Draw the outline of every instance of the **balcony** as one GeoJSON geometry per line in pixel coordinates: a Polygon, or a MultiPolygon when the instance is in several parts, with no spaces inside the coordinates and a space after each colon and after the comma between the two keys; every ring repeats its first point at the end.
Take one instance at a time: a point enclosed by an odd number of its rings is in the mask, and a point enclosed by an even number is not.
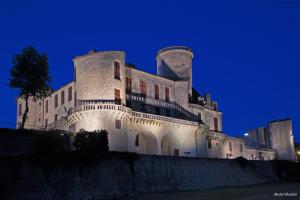
{"type": "Polygon", "coordinates": [[[126,95],[127,100],[132,101],[139,101],[141,104],[150,105],[162,108],[171,109],[172,109],[180,113],[180,116],[192,121],[199,121],[198,116],[195,115],[174,102],[170,101],[167,101],[159,99],[148,97],[143,96],[142,94],[136,93],[130,93],[126,95]]]}
{"type": "Polygon", "coordinates": [[[195,121],[191,121],[187,120],[174,118],[151,114],[133,111],[129,108],[125,106],[121,105],[115,104],[115,100],[94,100],[88,101],[84,100],[84,101],[80,100],[78,106],[69,109],[67,118],[70,118],[72,114],[73,115],[77,113],[86,111],[95,110],[114,110],[122,112],[127,115],[130,119],[154,120],[165,122],[180,124],[195,126],[204,126],[195,121]]]}

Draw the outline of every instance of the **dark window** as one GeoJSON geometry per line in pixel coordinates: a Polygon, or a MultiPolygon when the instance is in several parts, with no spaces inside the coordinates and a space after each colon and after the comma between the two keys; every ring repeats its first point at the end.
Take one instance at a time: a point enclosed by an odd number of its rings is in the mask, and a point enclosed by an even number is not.
{"type": "Polygon", "coordinates": [[[45,119],[45,128],[47,128],[48,123],[48,119],[45,119]]]}
{"type": "Polygon", "coordinates": [[[57,114],[55,114],[54,119],[54,121],[57,121],[57,114]]]}
{"type": "Polygon", "coordinates": [[[130,77],[126,77],[125,79],[126,83],[125,87],[126,85],[126,92],[131,92],[131,78],[130,77]]]}
{"type": "Polygon", "coordinates": [[[63,105],[65,101],[65,95],[64,91],[61,91],[61,105],[63,105]]]}
{"type": "Polygon", "coordinates": [[[207,141],[207,145],[210,150],[212,148],[211,139],[208,139],[207,141]]]}
{"type": "Polygon", "coordinates": [[[71,101],[72,99],[72,87],[69,87],[68,90],[68,101],[71,101]]]}
{"type": "Polygon", "coordinates": [[[232,144],[233,143],[229,142],[229,151],[232,151],[232,144]]]}
{"type": "Polygon", "coordinates": [[[19,111],[19,115],[22,115],[22,104],[19,104],[19,108],[18,109],[19,111]]]}
{"type": "Polygon", "coordinates": [[[135,146],[139,146],[139,135],[136,135],[135,142],[135,146]]]}
{"type": "Polygon", "coordinates": [[[77,92],[75,90],[75,94],[74,105],[77,106],[77,92]]]}
{"type": "Polygon", "coordinates": [[[120,105],[121,103],[120,90],[119,89],[115,89],[115,103],[120,105]]]}
{"type": "Polygon", "coordinates": [[[169,102],[169,88],[167,86],[165,89],[165,101],[169,102]]]}
{"type": "Polygon", "coordinates": [[[179,149],[174,149],[174,156],[179,156],[179,149]]]}
{"type": "Polygon", "coordinates": [[[217,106],[215,102],[213,105],[215,111],[217,111],[217,106]]]}
{"type": "Polygon", "coordinates": [[[170,110],[168,109],[166,109],[166,116],[169,117],[170,117],[170,110]]]}
{"type": "Polygon", "coordinates": [[[155,85],[155,99],[157,99],[158,101],[159,97],[159,85],[155,85]]]}
{"type": "Polygon", "coordinates": [[[240,147],[240,152],[243,152],[243,146],[241,142],[240,147]]]}
{"type": "Polygon", "coordinates": [[[146,83],[144,81],[140,81],[140,92],[142,95],[146,97],[146,83]]]}
{"type": "Polygon", "coordinates": [[[218,120],[215,116],[214,121],[214,127],[215,131],[216,131],[220,130],[218,128],[218,120]]]}
{"type": "Polygon", "coordinates": [[[48,100],[46,100],[45,111],[47,114],[48,112],[48,100]]]}
{"type": "Polygon", "coordinates": [[[116,61],[114,61],[114,71],[115,79],[120,79],[120,62],[116,61]]]}
{"type": "Polygon", "coordinates": [[[116,130],[117,129],[121,129],[121,120],[117,120],[116,118],[115,123],[116,130]]]}
{"type": "Polygon", "coordinates": [[[58,95],[56,93],[55,98],[55,103],[54,107],[57,108],[58,104],[58,95]]]}
{"type": "Polygon", "coordinates": [[[160,107],[155,107],[155,113],[156,115],[160,115],[160,107]]]}

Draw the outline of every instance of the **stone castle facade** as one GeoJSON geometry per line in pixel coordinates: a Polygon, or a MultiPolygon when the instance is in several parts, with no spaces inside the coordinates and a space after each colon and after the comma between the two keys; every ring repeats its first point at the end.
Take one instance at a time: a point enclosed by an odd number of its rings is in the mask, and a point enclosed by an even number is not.
{"type": "MultiPolygon", "coordinates": [[[[222,132],[222,113],[218,108],[218,103],[212,100],[210,94],[200,95],[192,85],[192,65],[193,53],[190,48],[179,46],[161,49],[157,55],[157,76],[137,69],[134,65],[125,63],[125,53],[121,51],[92,51],[85,55],[74,57],[74,81],[53,92],[51,96],[41,100],[29,102],[29,110],[28,117],[25,127],[36,129],[59,129],[71,131],[75,133],[83,129],[89,131],[105,129],[109,132],[109,147],[111,151],[125,151],[146,154],[218,158],[234,158],[242,156],[248,159],[265,160],[280,159],[295,160],[295,156],[291,119],[269,122],[268,127],[250,130],[247,136],[239,138],[230,136],[222,132]]],[[[23,98],[17,98],[17,123],[20,123],[25,105],[23,98]]]]}

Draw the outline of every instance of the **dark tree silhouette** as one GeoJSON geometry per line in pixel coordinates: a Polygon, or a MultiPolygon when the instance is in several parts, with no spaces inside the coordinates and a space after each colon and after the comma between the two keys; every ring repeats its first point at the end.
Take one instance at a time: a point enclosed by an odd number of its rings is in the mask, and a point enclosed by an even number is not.
{"type": "Polygon", "coordinates": [[[19,96],[25,100],[26,108],[23,114],[22,122],[19,128],[23,130],[25,123],[29,109],[28,105],[28,101],[30,97],[35,101],[41,99],[50,95],[51,89],[49,84],[50,78],[48,67],[48,60],[47,55],[43,53],[39,53],[33,46],[28,46],[23,49],[22,54],[18,54],[13,57],[12,62],[13,65],[10,71],[9,86],[12,88],[16,88],[19,92],[19,96]]]}

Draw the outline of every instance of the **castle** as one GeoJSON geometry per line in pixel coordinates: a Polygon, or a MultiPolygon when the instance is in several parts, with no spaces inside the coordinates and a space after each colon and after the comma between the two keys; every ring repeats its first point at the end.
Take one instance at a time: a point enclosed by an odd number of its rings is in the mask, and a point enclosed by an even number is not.
{"type": "MultiPolygon", "coordinates": [[[[222,113],[218,108],[218,103],[212,100],[210,94],[200,95],[192,85],[192,65],[193,53],[190,48],[179,46],[163,48],[156,55],[157,67],[157,76],[137,69],[134,65],[125,63],[125,53],[121,51],[91,51],[87,54],[74,58],[74,80],[52,93],[50,97],[36,101],[30,100],[28,117],[25,127],[36,129],[58,129],[67,130],[75,133],[81,130],[92,131],[106,129],[108,133],[110,151],[118,151],[133,152],[145,154],[179,156],[221,158],[231,159],[241,156],[250,160],[270,160],[275,159],[296,160],[291,120],[287,119],[269,122],[267,127],[250,130],[244,137],[232,137],[222,132],[222,113]]],[[[23,111],[26,105],[22,98],[17,99],[17,124],[21,122],[23,111]]]]}

